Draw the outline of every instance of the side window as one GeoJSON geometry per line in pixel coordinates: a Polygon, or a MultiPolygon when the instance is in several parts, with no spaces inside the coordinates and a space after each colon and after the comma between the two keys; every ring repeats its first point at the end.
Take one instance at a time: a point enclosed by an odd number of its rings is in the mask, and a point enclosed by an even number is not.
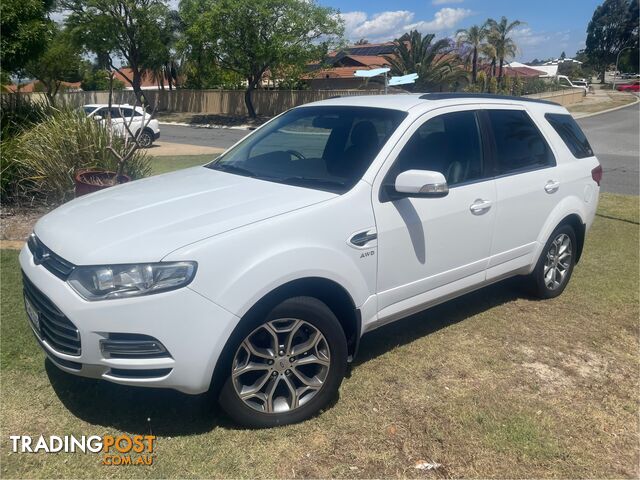
{"type": "Polygon", "coordinates": [[[443,173],[450,187],[463,183],[480,179],[484,177],[482,147],[477,119],[474,111],[463,111],[440,115],[429,120],[419,127],[401,151],[392,169],[392,175],[396,175],[404,171],[413,169],[437,171],[443,173]]]}
{"type": "Polygon", "coordinates": [[[544,116],[562,139],[568,148],[576,158],[586,158],[594,155],[593,151],[586,137],[574,119],[568,114],[556,114],[548,113],[544,116]]]}
{"type": "Polygon", "coordinates": [[[116,119],[121,118],[121,109],[116,107],[112,107],[111,110],[111,117],[112,119],[116,119]]]}
{"type": "Polygon", "coordinates": [[[555,159],[548,145],[542,135],[526,112],[519,110],[486,110],[489,118],[495,141],[498,174],[504,174],[535,169],[555,165],[555,159]]]}

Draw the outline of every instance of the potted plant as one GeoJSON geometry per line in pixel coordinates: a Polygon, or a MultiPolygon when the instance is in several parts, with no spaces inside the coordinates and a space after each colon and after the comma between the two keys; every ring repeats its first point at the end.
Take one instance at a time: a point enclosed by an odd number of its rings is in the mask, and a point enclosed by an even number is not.
{"type": "MultiPolygon", "coordinates": [[[[115,185],[129,182],[132,179],[124,173],[125,167],[127,162],[141,146],[140,141],[140,136],[148,125],[155,111],[145,119],[146,112],[143,116],[142,125],[135,134],[132,132],[133,114],[122,123],[125,129],[124,136],[124,150],[122,154],[113,147],[114,128],[111,119],[113,88],[113,79],[114,75],[112,71],[110,73],[110,80],[109,97],[106,121],[106,128],[108,129],[109,139],[106,149],[114,156],[117,162],[117,166],[116,171],[112,171],[99,169],[80,169],[76,171],[74,176],[75,192],[76,197],[95,192],[115,185]]],[[[138,102],[136,97],[132,110],[135,112],[138,102]]]]}

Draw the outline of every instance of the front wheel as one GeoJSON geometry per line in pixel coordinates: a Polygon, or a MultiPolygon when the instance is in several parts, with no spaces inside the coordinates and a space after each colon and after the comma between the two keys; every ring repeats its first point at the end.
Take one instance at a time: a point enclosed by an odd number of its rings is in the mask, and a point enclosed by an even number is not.
{"type": "Polygon", "coordinates": [[[248,324],[237,338],[227,378],[220,395],[220,405],[234,420],[245,426],[261,428],[294,423],[307,419],[325,407],[336,395],[347,368],[347,343],[342,327],[333,313],[323,302],[311,297],[296,297],[284,301],[276,307],[261,321],[248,324]]]}
{"type": "Polygon", "coordinates": [[[577,246],[575,233],[572,227],[568,225],[562,225],[556,228],[546,243],[538,262],[531,276],[532,293],[537,296],[544,299],[559,296],[564,290],[568,283],[575,265],[577,250],[577,246]]]}
{"type": "Polygon", "coordinates": [[[138,143],[141,148],[150,148],[153,143],[154,137],[152,132],[148,130],[144,130],[138,135],[137,140],[138,143]]]}

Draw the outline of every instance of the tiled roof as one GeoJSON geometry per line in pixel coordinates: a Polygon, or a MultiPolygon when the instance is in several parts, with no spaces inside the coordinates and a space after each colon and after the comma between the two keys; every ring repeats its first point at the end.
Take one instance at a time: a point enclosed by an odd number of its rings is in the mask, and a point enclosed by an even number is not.
{"type": "MultiPolygon", "coordinates": [[[[34,81],[21,85],[19,89],[20,93],[32,93],[38,91],[44,91],[45,88],[42,84],[40,88],[37,87],[42,83],[38,80],[34,80],[34,81]]],[[[64,82],[64,81],[60,84],[65,88],[71,90],[81,90],[81,82],[64,82]]],[[[16,93],[18,90],[18,86],[14,84],[10,84],[2,86],[4,90],[11,93],[16,93]]]]}

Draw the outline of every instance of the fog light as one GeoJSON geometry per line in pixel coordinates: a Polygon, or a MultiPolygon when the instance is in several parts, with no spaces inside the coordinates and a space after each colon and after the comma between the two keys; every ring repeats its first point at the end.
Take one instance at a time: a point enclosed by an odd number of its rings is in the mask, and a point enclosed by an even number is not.
{"type": "Polygon", "coordinates": [[[166,357],[170,357],[169,353],[163,344],[158,340],[150,336],[139,334],[127,334],[111,333],[108,339],[104,339],[100,341],[100,347],[103,354],[115,358],[135,357],[136,358],[145,357],[149,358],[166,357]]]}

